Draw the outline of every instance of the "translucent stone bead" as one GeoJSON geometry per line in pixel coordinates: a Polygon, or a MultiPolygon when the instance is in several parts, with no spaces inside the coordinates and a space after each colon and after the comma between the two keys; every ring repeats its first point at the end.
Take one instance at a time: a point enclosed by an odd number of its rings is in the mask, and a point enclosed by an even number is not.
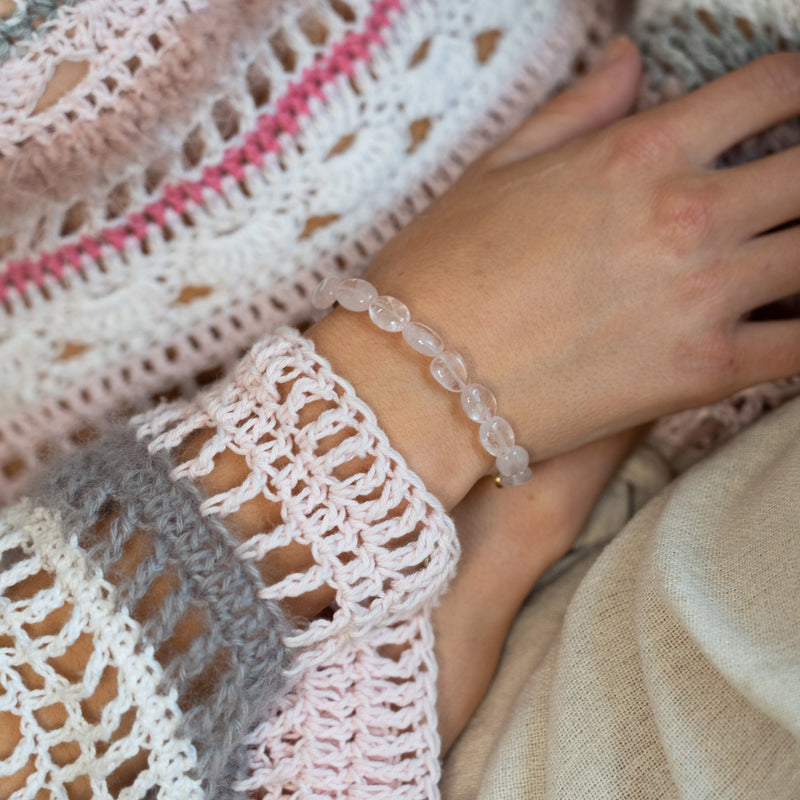
{"type": "Polygon", "coordinates": [[[372,321],[375,325],[385,331],[394,332],[401,331],[409,323],[410,315],[408,307],[398,299],[390,296],[378,296],[369,304],[369,314],[372,321]]]}
{"type": "Polygon", "coordinates": [[[458,353],[451,351],[445,351],[432,359],[430,366],[431,372],[436,380],[445,388],[453,392],[461,392],[468,382],[468,372],[463,359],[458,353]]]}
{"type": "Polygon", "coordinates": [[[324,310],[332,307],[336,300],[336,289],[341,282],[341,279],[336,277],[327,277],[316,287],[311,296],[311,303],[313,307],[319,310],[324,310]]]}
{"type": "Polygon", "coordinates": [[[515,439],[513,431],[509,423],[503,418],[495,416],[481,424],[479,432],[480,440],[484,448],[490,455],[497,456],[510,450],[515,446],[515,439]]]}
{"type": "Polygon", "coordinates": [[[497,408],[497,403],[493,394],[485,387],[480,384],[470,383],[461,391],[461,401],[463,409],[469,418],[476,422],[481,423],[491,420],[495,415],[497,408]]]}
{"type": "Polygon", "coordinates": [[[371,303],[377,296],[377,292],[374,286],[365,280],[356,278],[351,278],[341,282],[336,289],[336,298],[342,307],[351,311],[363,311],[367,309],[371,303]]]}
{"type": "Polygon", "coordinates": [[[405,340],[413,349],[422,354],[429,357],[433,357],[442,352],[444,346],[442,338],[429,327],[420,323],[409,323],[403,329],[402,333],[405,340]]]}
{"type": "Polygon", "coordinates": [[[516,445],[509,450],[497,456],[496,463],[497,469],[501,476],[505,477],[509,477],[522,472],[528,467],[529,457],[527,452],[523,447],[516,445]]]}
{"type": "Polygon", "coordinates": [[[519,485],[529,480],[532,476],[532,470],[527,466],[525,469],[510,476],[500,476],[500,484],[504,487],[510,487],[519,485]]]}

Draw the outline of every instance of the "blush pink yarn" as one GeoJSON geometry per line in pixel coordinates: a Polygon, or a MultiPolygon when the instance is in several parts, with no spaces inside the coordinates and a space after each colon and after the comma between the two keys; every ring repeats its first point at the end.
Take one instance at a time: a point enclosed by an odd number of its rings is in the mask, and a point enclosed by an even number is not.
{"type": "Polygon", "coordinates": [[[196,479],[211,472],[217,455],[227,449],[244,457],[250,470],[241,484],[205,500],[201,512],[224,520],[256,497],[280,505],[280,524],[250,538],[240,548],[240,555],[257,563],[291,542],[310,547],[314,563],[302,572],[290,574],[265,589],[264,596],[280,601],[327,586],[335,590],[335,601],[321,617],[296,628],[286,642],[296,651],[287,692],[278,698],[248,740],[249,771],[240,788],[260,797],[399,797],[429,800],[438,796],[439,750],[435,704],[436,667],[430,614],[452,575],[460,551],[452,520],[386,440],[371,411],[315,352],[312,344],[287,328],[256,345],[239,365],[230,380],[189,402],[164,406],[140,420],[139,436],[152,438],[151,450],[172,450],[200,431],[212,432],[198,454],[176,467],[174,477],[196,479]],[[304,423],[303,409],[312,403],[328,408],[304,423]],[[331,437],[343,434],[342,442],[330,447],[331,437]]]}

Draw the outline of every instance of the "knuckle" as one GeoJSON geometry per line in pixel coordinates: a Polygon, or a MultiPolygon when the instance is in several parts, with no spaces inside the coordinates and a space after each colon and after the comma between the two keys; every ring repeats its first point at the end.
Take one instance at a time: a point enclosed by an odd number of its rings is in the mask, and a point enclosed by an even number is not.
{"type": "Polygon", "coordinates": [[[797,54],[787,53],[774,53],[759,58],[752,62],[749,68],[751,80],[757,96],[764,98],[765,90],[768,97],[789,98],[800,101],[800,59],[797,54]]]}
{"type": "Polygon", "coordinates": [[[678,151],[676,140],[670,128],[661,121],[639,118],[629,120],[613,129],[609,158],[610,166],[613,171],[620,169],[624,172],[650,170],[672,160],[678,151]]]}
{"type": "Polygon", "coordinates": [[[656,190],[652,207],[652,218],[655,229],[664,243],[672,250],[682,252],[685,248],[695,246],[707,240],[713,228],[716,207],[718,203],[715,191],[710,187],[664,186],[656,190]]]}

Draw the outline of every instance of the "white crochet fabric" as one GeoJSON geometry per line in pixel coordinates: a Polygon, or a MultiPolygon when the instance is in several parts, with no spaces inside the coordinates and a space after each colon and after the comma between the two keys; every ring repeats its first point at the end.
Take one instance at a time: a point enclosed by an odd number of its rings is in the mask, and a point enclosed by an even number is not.
{"type": "Polygon", "coordinates": [[[248,742],[251,772],[241,787],[261,797],[373,797],[436,798],[439,773],[431,612],[454,570],[460,549],[452,521],[390,446],[372,414],[305,339],[287,330],[256,345],[238,366],[230,381],[201,394],[192,403],[180,403],[155,411],[142,420],[138,435],[151,441],[150,450],[175,450],[200,431],[212,432],[197,455],[175,468],[174,478],[197,478],[211,473],[216,455],[227,450],[244,457],[249,471],[241,483],[204,501],[202,512],[224,520],[257,497],[280,506],[280,524],[248,539],[238,553],[257,562],[291,543],[309,546],[314,563],[266,588],[263,596],[278,600],[302,595],[326,585],[335,591],[335,600],[324,616],[297,629],[286,641],[296,652],[288,693],[278,698],[248,742]],[[311,419],[304,421],[304,408],[315,406],[311,419]],[[345,436],[339,445],[330,446],[335,436],[345,436]]]}
{"type": "MultiPolygon", "coordinates": [[[[0,102],[7,123],[0,130],[9,157],[0,160],[0,178],[11,190],[0,203],[0,294],[5,298],[0,307],[0,499],[17,494],[41,462],[100,425],[112,410],[147,407],[159,395],[191,392],[232,365],[244,348],[281,322],[301,323],[308,313],[307,295],[323,273],[359,273],[381,245],[459,175],[467,163],[510,129],[607,39],[611,27],[606,0],[470,2],[463,0],[356,0],[287,5],[256,38],[244,28],[247,14],[228,3],[188,15],[184,30],[172,2],[127,5],[86,1],[62,9],[25,52],[0,67],[0,78],[31,73],[34,54],[51,44],[60,53],[57,34],[69,16],[79,27],[107,14],[126,33],[120,45],[91,56],[89,74],[69,93],[39,115],[30,110],[36,90],[26,83],[26,117],[10,95],[0,102]],[[156,28],[159,60],[137,68],[138,81],[125,93],[118,72],[130,57],[129,43],[139,42],[148,61],[156,28]],[[223,54],[216,68],[201,48],[207,40],[212,54],[223,54]],[[187,88],[184,100],[175,97],[175,84],[187,88]],[[227,16],[237,16],[239,27],[223,24],[227,16]]],[[[106,27],[91,25],[103,42],[106,27]]]]}
{"type": "Polygon", "coordinates": [[[207,0],[127,0],[124,4],[98,0],[81,0],[73,5],[61,5],[54,16],[37,27],[36,34],[15,46],[13,56],[3,68],[3,80],[0,86],[0,156],[13,157],[21,146],[31,141],[47,143],[55,136],[68,136],[75,123],[84,119],[95,120],[103,112],[114,108],[122,94],[134,87],[136,70],[156,63],[160,48],[176,45],[175,26],[189,14],[208,5],[207,0]],[[87,71],[76,90],[62,100],[42,109],[40,100],[57,69],[62,62],[84,65],[87,71]]]}
{"type": "MultiPolygon", "coordinates": [[[[464,0],[339,0],[279,8],[264,26],[249,25],[259,14],[245,4],[83,2],[60,7],[0,68],[0,85],[15,89],[0,96],[0,259],[0,498],[15,496],[40,464],[101,426],[110,409],[147,407],[160,394],[191,393],[214,377],[267,328],[306,317],[308,291],[324,273],[358,273],[383,243],[457,177],[469,161],[499,138],[594,52],[612,28],[610,3],[598,0],[471,2],[464,0]],[[64,61],[86,70],[72,91],[51,105],[37,109],[45,84],[64,61]]],[[[244,482],[204,502],[204,513],[225,520],[257,497],[279,506],[281,523],[241,545],[240,554],[258,563],[291,541],[309,546],[314,564],[265,589],[264,596],[280,600],[330,585],[337,597],[326,613],[289,637],[297,655],[290,684],[249,739],[250,771],[241,788],[263,797],[437,797],[438,764],[430,613],[453,570],[458,548],[451,523],[382,436],[371,413],[302,339],[286,332],[257,346],[228,383],[142,419],[141,435],[173,452],[198,430],[214,432],[198,454],[177,468],[176,477],[198,478],[211,472],[215,455],[229,449],[248,461],[244,482]],[[306,421],[301,411],[321,399],[329,408],[306,421]],[[343,443],[331,447],[326,439],[340,431],[349,432],[343,443]],[[357,463],[355,476],[336,467],[357,463]]],[[[15,647],[0,650],[8,676],[18,671],[18,651],[60,692],[66,687],[36,647],[65,647],[67,641],[26,643],[46,603],[73,604],[77,622],[68,631],[91,630],[101,656],[156,681],[158,665],[146,654],[105,648],[128,623],[113,612],[106,589],[62,546],[52,563],[87,586],[85,597],[73,583],[30,604],[6,605],[15,647]]],[[[38,567],[31,546],[13,532],[28,529],[23,506],[6,516],[12,579],[38,567]]],[[[651,34],[670,32],[669,16],[704,10],[673,3],[646,5],[636,21],[640,31],[658,17],[651,34]]],[[[168,726],[147,743],[185,775],[189,756],[180,740],[170,752],[168,726]]],[[[156,685],[143,682],[144,695],[122,695],[120,710],[143,706],[156,685]]],[[[57,524],[37,517],[45,532],[36,540],[47,553],[57,524]]],[[[778,9],[738,1],[735,14],[778,9]]],[[[717,2],[707,5],[713,21],[733,12],[717,2]]],[[[177,785],[176,797],[195,796],[192,782],[177,785]]],[[[45,752],[51,732],[31,728],[45,752]]],[[[684,68],[706,53],[687,47],[684,68]]],[[[23,745],[11,758],[16,769],[30,751],[23,745]]],[[[17,703],[22,690],[2,695],[2,703],[17,703]]],[[[174,710],[167,704],[156,712],[169,723],[174,710]]],[[[77,694],[92,691],[92,670],[77,694]]],[[[89,757],[76,770],[93,771],[89,757]]]]}
{"type": "Polygon", "coordinates": [[[6,732],[18,728],[23,737],[0,764],[0,778],[13,775],[30,763],[32,774],[8,800],[28,800],[59,787],[83,791],[87,778],[95,800],[138,800],[154,789],[154,797],[199,800],[205,796],[193,772],[197,765],[193,747],[176,732],[182,716],[175,695],[165,696],[157,692],[163,673],[151,650],[140,652],[138,624],[126,612],[115,610],[115,588],[90,569],[84,551],[64,539],[58,519],[26,500],[0,514],[0,703],[0,724],[6,732]],[[148,753],[147,765],[130,785],[119,790],[113,780],[115,771],[142,751],[148,753]],[[103,707],[99,719],[85,710],[84,703],[94,695],[102,681],[117,686],[112,700],[103,707]],[[84,639],[91,639],[91,655],[80,673],[67,660],[84,639]],[[58,633],[44,635],[40,632],[56,617],[63,620],[58,633]],[[79,752],[66,760],[56,746],[79,747],[79,752]],[[59,725],[48,724],[44,712],[61,720],[59,725]]]}

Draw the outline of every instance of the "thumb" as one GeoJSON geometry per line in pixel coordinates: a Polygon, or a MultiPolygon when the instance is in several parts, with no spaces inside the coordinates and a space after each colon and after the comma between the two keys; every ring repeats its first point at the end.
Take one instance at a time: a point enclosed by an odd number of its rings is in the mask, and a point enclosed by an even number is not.
{"type": "Polygon", "coordinates": [[[619,36],[609,43],[601,55],[597,68],[534,112],[495,152],[493,162],[498,165],[516,161],[564,144],[571,140],[600,129],[622,117],[630,111],[636,98],[641,68],[639,51],[633,42],[625,36],[619,36]]]}

